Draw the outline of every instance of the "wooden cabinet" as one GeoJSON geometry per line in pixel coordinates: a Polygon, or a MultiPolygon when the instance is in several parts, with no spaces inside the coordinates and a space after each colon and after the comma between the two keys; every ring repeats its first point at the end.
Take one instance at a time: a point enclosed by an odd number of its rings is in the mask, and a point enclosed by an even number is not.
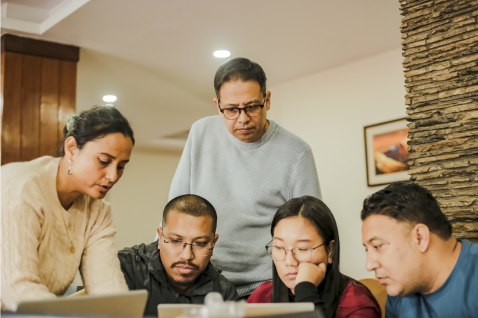
{"type": "Polygon", "coordinates": [[[69,117],[76,112],[76,89],[77,63],[79,59],[79,48],[72,46],[20,37],[9,34],[3,34],[1,40],[1,90],[3,98],[3,108],[1,124],[1,164],[20,161],[28,161],[46,155],[58,156],[63,136],[63,129],[69,117]]]}

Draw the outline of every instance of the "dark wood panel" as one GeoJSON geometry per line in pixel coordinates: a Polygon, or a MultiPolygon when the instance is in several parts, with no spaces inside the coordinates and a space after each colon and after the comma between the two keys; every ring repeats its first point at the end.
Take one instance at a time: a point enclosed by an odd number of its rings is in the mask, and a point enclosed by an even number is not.
{"type": "Polygon", "coordinates": [[[3,54],[0,54],[0,94],[1,98],[0,103],[2,103],[2,107],[0,107],[0,165],[2,165],[2,136],[3,110],[3,85],[4,81],[5,65],[5,53],[1,53],[3,54]]]}
{"type": "Polygon", "coordinates": [[[71,115],[75,114],[76,108],[76,90],[77,68],[77,63],[70,61],[60,61],[60,92],[59,101],[58,124],[58,139],[61,145],[64,137],[63,130],[68,120],[71,115]]]}
{"type": "Polygon", "coordinates": [[[37,56],[29,55],[24,54],[23,59],[22,93],[21,126],[21,148],[20,157],[21,161],[29,161],[39,157],[40,155],[40,116],[41,94],[42,62],[42,58],[37,56]]]}
{"type": "Polygon", "coordinates": [[[21,122],[22,68],[22,64],[23,58],[22,54],[10,52],[4,52],[2,55],[2,76],[3,78],[2,87],[4,103],[2,118],[2,137],[1,150],[2,156],[1,161],[2,165],[7,163],[20,161],[21,131],[21,122]]]}
{"type": "Polygon", "coordinates": [[[49,155],[56,156],[58,152],[58,115],[59,93],[59,60],[47,58],[42,58],[42,74],[41,78],[42,86],[41,92],[40,125],[40,156],[49,155]]]}
{"type": "Polygon", "coordinates": [[[1,52],[7,51],[8,52],[13,52],[27,54],[57,59],[75,61],[75,62],[79,61],[79,47],[57,43],[16,36],[11,34],[4,34],[1,38],[1,52]]]}

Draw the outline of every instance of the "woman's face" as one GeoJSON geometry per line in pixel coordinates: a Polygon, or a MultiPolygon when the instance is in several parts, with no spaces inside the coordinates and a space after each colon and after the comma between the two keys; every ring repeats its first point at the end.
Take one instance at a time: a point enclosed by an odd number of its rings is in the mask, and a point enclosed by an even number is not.
{"type": "MultiPolygon", "coordinates": [[[[323,239],[318,233],[315,227],[305,218],[298,216],[284,219],[278,222],[274,230],[274,235],[272,245],[277,247],[281,247],[287,250],[294,248],[314,248],[324,243],[323,239]]],[[[283,283],[292,290],[296,287],[295,279],[297,275],[300,264],[292,254],[291,251],[287,251],[285,258],[281,261],[274,261],[278,274],[283,283]]],[[[332,254],[329,257],[326,244],[317,248],[312,251],[310,260],[308,262],[317,265],[321,263],[327,264],[332,262],[332,254]]]]}
{"type": "Polygon", "coordinates": [[[71,181],[75,190],[88,195],[95,199],[102,199],[113,186],[121,177],[125,169],[125,165],[129,162],[133,146],[131,138],[127,137],[120,133],[111,133],[102,138],[93,140],[85,144],[80,151],[76,146],[76,140],[70,136],[65,142],[66,159],[72,160],[72,174],[68,176],[71,181]]]}

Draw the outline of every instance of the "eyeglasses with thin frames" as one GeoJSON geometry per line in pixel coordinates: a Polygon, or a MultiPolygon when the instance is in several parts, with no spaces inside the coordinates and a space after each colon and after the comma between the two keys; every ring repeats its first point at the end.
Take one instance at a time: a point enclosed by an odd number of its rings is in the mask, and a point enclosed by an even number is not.
{"type": "Polygon", "coordinates": [[[163,242],[168,244],[173,251],[179,254],[185,249],[188,244],[191,248],[191,252],[196,256],[203,256],[203,257],[207,256],[213,251],[214,245],[210,246],[206,244],[197,242],[195,243],[188,243],[184,242],[181,240],[169,239],[162,235],[163,239],[163,242]]]}
{"type": "Polygon", "coordinates": [[[286,248],[271,245],[273,241],[272,239],[265,247],[269,256],[275,261],[282,261],[285,259],[287,252],[291,251],[295,259],[299,262],[307,262],[311,260],[312,256],[312,252],[316,249],[326,244],[324,243],[313,248],[301,248],[297,247],[290,249],[284,249],[286,248]]]}

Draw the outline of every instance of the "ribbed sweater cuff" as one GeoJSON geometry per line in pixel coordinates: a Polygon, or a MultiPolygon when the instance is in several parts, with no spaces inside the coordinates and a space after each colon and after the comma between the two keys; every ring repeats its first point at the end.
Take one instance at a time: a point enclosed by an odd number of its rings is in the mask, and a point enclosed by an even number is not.
{"type": "Polygon", "coordinates": [[[317,302],[321,302],[318,292],[317,288],[313,283],[309,282],[300,282],[300,283],[296,285],[294,289],[295,295],[295,302],[312,302],[317,305],[317,302]]]}

